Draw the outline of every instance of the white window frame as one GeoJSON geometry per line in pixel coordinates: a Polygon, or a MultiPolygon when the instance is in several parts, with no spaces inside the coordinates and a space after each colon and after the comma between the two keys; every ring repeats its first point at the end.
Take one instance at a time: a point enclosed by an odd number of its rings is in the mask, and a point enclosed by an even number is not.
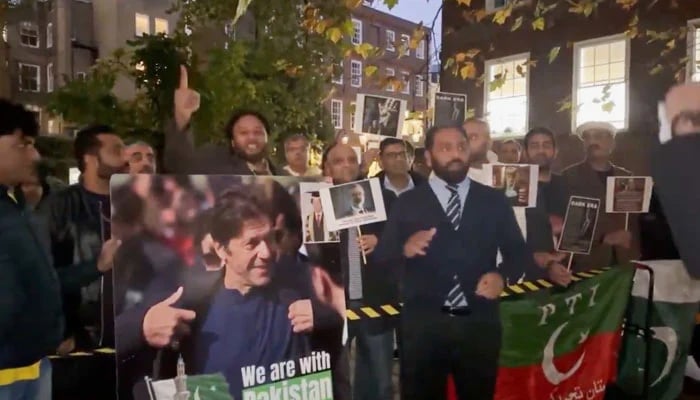
{"type": "Polygon", "coordinates": [[[696,41],[696,30],[700,30],[700,18],[690,20],[687,22],[688,28],[687,38],[688,48],[688,62],[686,68],[686,82],[700,82],[700,68],[696,74],[696,66],[700,66],[700,59],[696,55],[700,50],[700,41],[696,41]],[[695,75],[695,80],[693,79],[695,75]]]}
{"type": "Polygon", "coordinates": [[[53,23],[50,21],[47,25],[46,30],[46,47],[48,48],[52,48],[54,43],[53,27],[53,23]]]}
{"type": "Polygon", "coordinates": [[[426,47],[426,43],[425,39],[422,39],[419,43],[415,53],[416,53],[416,58],[423,60],[425,59],[425,55],[426,51],[425,52],[426,47]]]}
{"type": "Polygon", "coordinates": [[[144,35],[145,34],[149,34],[149,36],[151,32],[150,25],[150,18],[149,14],[135,13],[134,20],[135,23],[134,34],[136,37],[140,37],[144,35]],[[145,17],[147,21],[146,28],[147,29],[143,30],[139,29],[139,19],[145,17]]]}
{"type": "Polygon", "coordinates": [[[405,71],[401,71],[401,75],[403,82],[403,87],[402,85],[401,93],[406,94],[410,94],[411,92],[411,74],[405,71]]]}
{"type": "Polygon", "coordinates": [[[425,88],[425,77],[422,75],[415,75],[415,92],[417,97],[422,97],[424,96],[425,88]]]}
{"type": "Polygon", "coordinates": [[[485,8],[487,13],[493,12],[505,7],[510,0],[505,0],[504,5],[500,6],[496,6],[495,2],[497,1],[495,0],[486,0],[486,6],[485,8]]]}
{"type": "Polygon", "coordinates": [[[79,71],[75,73],[75,79],[86,80],[87,78],[87,73],[85,72],[79,71]]]}
{"type": "Polygon", "coordinates": [[[19,24],[19,28],[20,44],[25,47],[34,48],[40,48],[41,44],[39,27],[36,23],[29,21],[24,21],[19,24]],[[36,45],[32,45],[24,42],[22,38],[24,36],[31,37],[34,35],[23,33],[28,31],[33,28],[36,38],[36,45]]]}
{"type": "Polygon", "coordinates": [[[386,32],[386,50],[390,52],[395,52],[396,50],[396,45],[395,47],[396,40],[396,36],[395,31],[387,29],[386,32]]]}
{"type": "Polygon", "coordinates": [[[351,78],[350,82],[352,87],[354,87],[358,88],[362,87],[363,79],[363,64],[361,61],[355,60],[351,60],[351,66],[350,70],[351,74],[351,78]],[[359,74],[356,75],[353,71],[353,70],[355,66],[359,66],[359,74]]]}
{"type": "Polygon", "coordinates": [[[342,60],[340,62],[340,74],[337,76],[333,76],[332,79],[332,83],[341,85],[343,84],[344,72],[344,64],[342,60]]]}
{"type": "Polygon", "coordinates": [[[47,92],[51,93],[52,92],[54,91],[54,67],[53,63],[48,63],[50,64],[47,64],[46,72],[47,76],[47,92]]]}
{"type": "Polygon", "coordinates": [[[331,119],[333,122],[334,114],[334,106],[338,106],[338,112],[337,119],[333,124],[334,128],[337,129],[342,129],[343,125],[343,101],[341,100],[335,99],[331,99],[331,119]]]}
{"type": "Polygon", "coordinates": [[[354,18],[352,19],[353,27],[353,34],[351,38],[351,40],[352,44],[357,45],[361,44],[363,41],[363,21],[354,18]]]}
{"type": "Polygon", "coordinates": [[[410,56],[410,35],[406,34],[401,34],[401,43],[402,47],[406,47],[404,51],[403,56],[410,56]]]}
{"type": "MultiPolygon", "coordinates": [[[[396,73],[394,68],[388,67],[387,67],[385,71],[386,76],[389,77],[396,77],[396,73]]],[[[394,92],[395,90],[394,84],[392,83],[393,84],[388,84],[386,87],[386,91],[390,92],[394,92]]]]}
{"type": "Polygon", "coordinates": [[[166,36],[169,35],[169,22],[168,20],[164,18],[154,17],[154,34],[164,33],[166,36]],[[165,25],[160,27],[166,29],[164,30],[159,30],[159,26],[158,28],[159,23],[163,24],[165,25]]]}
{"type": "MultiPolygon", "coordinates": [[[[490,85],[490,68],[494,65],[500,64],[514,60],[523,59],[530,60],[530,52],[525,52],[495,59],[486,60],[484,63],[484,73],[486,78],[484,83],[483,108],[484,115],[488,112],[488,104],[491,96],[490,85]]],[[[531,68],[527,66],[525,77],[525,98],[526,102],[525,109],[525,120],[524,129],[527,130],[529,123],[530,95],[530,76],[531,68]]],[[[508,136],[523,136],[527,132],[514,132],[514,134],[508,136]]],[[[517,71],[509,71],[509,74],[517,74],[517,71]]],[[[499,135],[498,138],[502,138],[507,136],[499,135]]],[[[487,121],[490,118],[487,114],[487,121]]]]}
{"type": "Polygon", "coordinates": [[[38,105],[32,104],[26,104],[25,107],[26,110],[36,114],[36,120],[40,127],[41,127],[42,110],[38,105]]]}
{"type": "Polygon", "coordinates": [[[37,93],[41,92],[41,67],[40,65],[25,63],[19,63],[19,72],[18,76],[19,84],[19,90],[23,92],[37,93]],[[31,90],[23,88],[22,81],[23,74],[22,73],[22,68],[26,66],[27,67],[36,67],[36,71],[37,89],[35,90],[31,90]]]}
{"type": "Polygon", "coordinates": [[[623,40],[625,41],[625,80],[624,84],[625,90],[625,102],[624,125],[622,129],[627,129],[629,125],[630,86],[630,39],[624,34],[619,34],[596,38],[574,43],[573,50],[574,51],[572,85],[572,105],[571,122],[572,132],[576,130],[577,124],[578,100],[580,49],[583,47],[588,47],[623,40]]]}

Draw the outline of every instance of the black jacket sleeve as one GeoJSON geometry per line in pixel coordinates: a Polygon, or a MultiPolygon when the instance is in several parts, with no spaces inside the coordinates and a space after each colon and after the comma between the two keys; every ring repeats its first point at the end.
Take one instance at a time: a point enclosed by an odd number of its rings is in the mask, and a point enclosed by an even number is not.
{"type": "Polygon", "coordinates": [[[673,139],[659,148],[652,160],[652,167],[654,183],[681,257],[691,277],[695,279],[700,278],[700,249],[697,245],[700,234],[700,177],[698,173],[700,169],[700,133],[673,139]]]}
{"type": "Polygon", "coordinates": [[[540,272],[534,261],[534,257],[529,247],[524,239],[518,224],[513,210],[503,196],[499,196],[499,204],[501,227],[499,241],[499,248],[503,257],[503,263],[500,271],[502,275],[510,281],[510,283],[514,283],[525,274],[526,279],[530,279],[534,277],[540,278],[540,272]]]}

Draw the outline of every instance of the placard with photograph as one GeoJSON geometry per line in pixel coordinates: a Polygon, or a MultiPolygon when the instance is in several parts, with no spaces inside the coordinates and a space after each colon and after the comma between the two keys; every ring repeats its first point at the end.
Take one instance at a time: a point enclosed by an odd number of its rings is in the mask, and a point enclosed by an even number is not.
{"type": "Polygon", "coordinates": [[[327,218],[328,229],[335,231],[377,222],[386,221],[386,214],[380,182],[378,178],[368,179],[320,189],[321,198],[324,214],[327,218]]]}
{"type": "Polygon", "coordinates": [[[228,399],[269,398],[281,393],[296,393],[305,398],[315,397],[332,398],[335,382],[346,381],[340,362],[345,312],[345,301],[338,243],[304,244],[306,257],[298,257],[304,235],[300,206],[300,183],[319,181],[313,178],[256,176],[154,175],[121,175],[111,180],[112,227],[123,242],[116,255],[113,277],[118,392],[129,398],[163,400],[195,398],[208,399],[228,399]],[[309,324],[305,316],[322,314],[330,317],[317,325],[309,324]],[[156,321],[176,321],[178,327],[173,329],[156,321]]]}
{"type": "Polygon", "coordinates": [[[593,239],[597,225],[599,210],[601,204],[600,199],[575,196],[571,196],[569,200],[562,230],[562,233],[557,246],[558,251],[576,254],[589,254],[591,250],[593,239]]]}
{"type": "Polygon", "coordinates": [[[321,188],[333,186],[331,184],[323,182],[314,183],[308,182],[303,182],[299,184],[300,186],[300,202],[304,239],[305,244],[312,243],[335,242],[339,242],[339,232],[327,230],[327,219],[323,211],[320,193],[321,188]]]}
{"type": "Polygon", "coordinates": [[[529,208],[536,207],[537,201],[537,191],[539,166],[535,165],[521,164],[484,164],[483,169],[488,185],[503,192],[512,207],[525,207],[529,208]]]}
{"type": "Polygon", "coordinates": [[[653,184],[652,178],[643,176],[616,176],[607,178],[606,209],[606,213],[647,213],[649,210],[653,184]]]}
{"type": "Polygon", "coordinates": [[[402,129],[405,117],[406,105],[406,101],[400,99],[374,95],[358,94],[356,101],[355,126],[359,127],[360,133],[374,134],[386,136],[401,137],[402,129]]]}
{"type": "Polygon", "coordinates": [[[467,98],[466,94],[459,94],[442,92],[438,92],[435,97],[434,114],[434,125],[462,125],[466,118],[467,106],[467,98]]]}

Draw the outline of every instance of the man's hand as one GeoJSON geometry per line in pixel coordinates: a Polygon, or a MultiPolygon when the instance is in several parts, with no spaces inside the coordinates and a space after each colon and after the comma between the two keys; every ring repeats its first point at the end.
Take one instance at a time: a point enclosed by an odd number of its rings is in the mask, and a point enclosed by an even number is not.
{"type": "Polygon", "coordinates": [[[113,238],[103,243],[102,247],[101,252],[98,258],[97,265],[98,270],[102,273],[112,270],[114,255],[121,245],[121,240],[115,239],[113,238]]]}
{"type": "Polygon", "coordinates": [[[375,248],[378,242],[377,236],[373,235],[363,235],[358,238],[358,243],[360,247],[366,254],[370,254],[375,248]]]}
{"type": "Polygon", "coordinates": [[[566,287],[571,283],[572,279],[572,274],[565,266],[558,262],[553,262],[548,266],[547,270],[549,279],[554,283],[560,286],[566,287]]]}
{"type": "Polygon", "coordinates": [[[288,313],[288,317],[291,322],[294,333],[307,333],[312,331],[314,326],[313,321],[313,311],[311,301],[307,299],[305,300],[300,300],[296,301],[289,306],[288,313]]]}
{"type": "Polygon", "coordinates": [[[176,124],[179,129],[184,129],[190,122],[193,113],[199,109],[200,105],[200,94],[194,90],[190,89],[188,83],[188,73],[187,69],[184,65],[180,65],[180,80],[179,87],[175,90],[174,99],[174,116],[176,124]]]}
{"type": "Polygon", "coordinates": [[[73,337],[68,337],[70,338],[65,339],[59,346],[57,350],[57,354],[61,356],[65,356],[74,351],[74,350],[76,346],[75,341],[73,337]]]}
{"type": "Polygon", "coordinates": [[[195,319],[196,315],[194,311],[172,307],[180,298],[183,292],[183,288],[181,286],[176,292],[166,299],[150,308],[145,315],[142,327],[144,336],[148,344],[153,347],[162,348],[169,345],[176,333],[181,334],[187,334],[189,330],[187,323],[195,319]]]}
{"type": "Polygon", "coordinates": [[[604,237],[603,242],[611,246],[619,246],[628,250],[631,246],[632,237],[630,232],[625,230],[619,230],[617,231],[608,233],[604,237]]]}
{"type": "Polygon", "coordinates": [[[553,235],[559,235],[562,233],[564,220],[560,216],[554,215],[550,215],[549,218],[550,223],[552,230],[553,235]]]}
{"type": "Polygon", "coordinates": [[[404,256],[408,258],[412,258],[418,256],[425,256],[426,254],[425,250],[426,250],[433,238],[436,232],[436,228],[430,228],[432,229],[419,231],[413,234],[407,241],[404,246],[404,256]]]}
{"type": "Polygon", "coordinates": [[[567,254],[563,253],[554,252],[556,253],[544,252],[534,252],[534,259],[536,263],[540,268],[545,269],[549,266],[548,265],[554,262],[562,262],[566,258],[567,254]]]}
{"type": "Polygon", "coordinates": [[[483,275],[478,282],[477,287],[476,294],[485,298],[493,300],[499,298],[504,288],[504,281],[502,277],[499,273],[495,272],[490,272],[483,275]]]}

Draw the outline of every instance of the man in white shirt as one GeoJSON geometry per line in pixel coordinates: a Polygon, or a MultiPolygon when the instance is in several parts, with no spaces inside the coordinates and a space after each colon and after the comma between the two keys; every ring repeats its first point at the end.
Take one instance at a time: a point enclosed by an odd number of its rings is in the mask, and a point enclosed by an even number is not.
{"type": "Polygon", "coordinates": [[[413,159],[413,154],[412,147],[406,142],[397,138],[386,138],[380,144],[379,155],[380,165],[383,171],[375,176],[380,179],[381,186],[386,190],[393,192],[398,197],[426,180],[416,173],[410,171],[410,167],[413,159]]]}

